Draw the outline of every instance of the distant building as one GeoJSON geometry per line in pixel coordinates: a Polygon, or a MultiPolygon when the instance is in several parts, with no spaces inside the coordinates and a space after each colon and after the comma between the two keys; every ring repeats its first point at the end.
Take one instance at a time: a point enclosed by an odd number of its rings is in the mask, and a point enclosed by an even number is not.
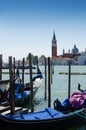
{"type": "Polygon", "coordinates": [[[86,65],[86,50],[80,54],[82,55],[78,57],[78,65],[86,65]]]}
{"type": "Polygon", "coordinates": [[[75,44],[72,50],[72,53],[75,54],[79,52],[79,50],[76,46],[75,44]]]}
{"type": "Polygon", "coordinates": [[[51,60],[52,58],[52,63],[56,65],[68,65],[69,61],[70,60],[73,65],[76,64],[78,64],[77,60],[78,62],[78,58],[81,54],[79,51],[79,50],[76,46],[75,44],[71,51],[69,49],[67,53],[66,54],[64,48],[63,50],[63,54],[61,55],[57,55],[57,42],[55,34],[55,32],[54,30],[53,36],[51,50],[52,48],[51,60]]]}

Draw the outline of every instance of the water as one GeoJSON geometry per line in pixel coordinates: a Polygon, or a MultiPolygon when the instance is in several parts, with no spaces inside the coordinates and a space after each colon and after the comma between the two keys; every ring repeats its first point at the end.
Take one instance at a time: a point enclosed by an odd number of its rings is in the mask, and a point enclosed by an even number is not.
{"type": "MultiPolygon", "coordinates": [[[[59,74],[59,72],[68,72],[68,66],[55,66],[54,69],[54,74],[52,76],[51,92],[51,103],[53,107],[53,102],[57,97],[61,100],[59,101],[63,101],[68,95],[68,75],[63,74],[59,74]]],[[[85,89],[86,89],[86,75],[71,75],[71,94],[76,91],[79,91],[77,90],[78,86],[78,83],[80,83],[82,88],[85,89]]],[[[39,89],[35,97],[35,99],[43,100],[44,98],[44,84],[45,80],[42,85],[39,89]]],[[[86,71],[86,66],[71,66],[71,72],[80,72],[85,73],[86,71]]],[[[44,68],[45,67],[41,67],[42,72],[44,68]]]]}
{"type": "MultiPolygon", "coordinates": [[[[54,66],[54,74],[52,76],[51,92],[51,107],[53,107],[53,103],[56,98],[58,97],[61,102],[65,100],[64,99],[68,96],[68,75],[63,74],[59,74],[59,72],[68,72],[68,66],[54,66]]],[[[45,77],[44,80],[41,86],[36,94],[34,98],[34,109],[37,111],[43,109],[48,106],[48,104],[47,100],[44,99],[45,95],[44,96],[45,88],[45,77]]],[[[86,89],[86,75],[71,75],[71,94],[76,91],[78,91],[78,83],[80,83],[82,88],[85,89],[86,89]]],[[[86,72],[86,66],[71,66],[71,72],[75,72],[84,73],[86,72]]],[[[80,124],[82,125],[79,125],[69,129],[67,130],[86,130],[86,128],[85,124],[80,124]]],[[[25,82],[29,82],[29,75],[25,75],[25,82]]],[[[40,66],[40,69],[43,73],[43,77],[44,75],[44,68],[45,68],[44,66],[40,66]]],[[[3,79],[9,78],[9,75],[5,74],[3,74],[3,79]]],[[[29,70],[26,70],[26,72],[29,72],[29,70]]],[[[6,71],[8,70],[3,70],[6,71]]]]}

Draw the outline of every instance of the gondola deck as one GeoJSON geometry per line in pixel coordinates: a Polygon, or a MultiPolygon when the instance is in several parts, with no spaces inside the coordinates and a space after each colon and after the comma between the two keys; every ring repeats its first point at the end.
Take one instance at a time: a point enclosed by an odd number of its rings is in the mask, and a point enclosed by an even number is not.
{"type": "Polygon", "coordinates": [[[85,122],[86,120],[85,112],[84,109],[81,109],[74,112],[71,112],[67,114],[63,114],[63,113],[52,108],[48,108],[50,107],[46,108],[43,110],[37,112],[29,113],[22,114],[12,115],[4,115],[0,114],[0,118],[1,126],[3,127],[5,124],[7,127],[8,128],[13,128],[26,129],[30,128],[28,129],[33,128],[37,129],[40,128],[52,128],[63,129],[63,128],[65,129],[74,125],[75,125],[80,122],[81,124],[81,122],[85,122]]]}

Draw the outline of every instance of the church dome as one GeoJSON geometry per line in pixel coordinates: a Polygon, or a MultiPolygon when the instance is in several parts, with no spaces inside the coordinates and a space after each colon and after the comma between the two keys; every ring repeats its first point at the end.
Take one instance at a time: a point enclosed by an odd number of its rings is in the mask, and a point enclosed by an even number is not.
{"type": "Polygon", "coordinates": [[[78,48],[76,46],[75,44],[72,50],[72,53],[76,53],[79,52],[78,48]]]}

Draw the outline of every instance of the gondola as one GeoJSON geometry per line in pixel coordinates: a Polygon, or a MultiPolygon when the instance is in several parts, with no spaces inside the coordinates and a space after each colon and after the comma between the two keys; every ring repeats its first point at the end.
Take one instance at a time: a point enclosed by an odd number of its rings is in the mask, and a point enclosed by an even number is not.
{"type": "MultiPolygon", "coordinates": [[[[17,106],[21,106],[23,104],[23,106],[26,106],[28,103],[28,107],[30,103],[31,91],[31,83],[28,83],[24,84],[23,92],[21,88],[22,88],[21,80],[20,83],[15,83],[15,91],[16,91],[14,96],[15,98],[15,105],[17,106]],[[22,101],[23,98],[23,102],[22,101]]],[[[38,66],[37,70],[37,74],[36,75],[32,77],[33,91],[33,95],[34,97],[37,92],[43,81],[43,77],[42,73],[39,68],[38,66]]],[[[19,78],[19,74],[17,72],[17,74],[19,78]]]]}
{"type": "MultiPolygon", "coordinates": [[[[65,130],[68,128],[70,128],[70,127],[79,123],[85,122],[86,120],[85,112],[85,108],[84,107],[80,109],[74,111],[70,111],[65,113],[62,111],[54,109],[56,108],[47,107],[44,109],[39,111],[33,112],[28,112],[24,114],[21,114],[23,113],[13,115],[9,114],[5,115],[5,114],[0,113],[0,127],[3,128],[7,128],[14,129],[12,128],[16,129],[15,128],[23,130],[24,129],[28,130],[29,129],[42,129],[40,128],[44,129],[48,128],[53,129],[51,128],[60,130],[64,129],[65,130]]],[[[65,102],[67,101],[66,99],[65,102]]]]}
{"type": "MultiPolygon", "coordinates": [[[[19,70],[17,68],[15,79],[14,88],[14,92],[15,106],[21,106],[23,103],[23,105],[29,103],[31,92],[31,84],[29,83],[25,83],[23,89],[22,88],[23,84],[22,86],[21,79],[19,74],[19,70]]],[[[32,77],[33,91],[33,95],[34,97],[36,93],[41,85],[43,80],[43,76],[42,73],[38,67],[37,72],[37,74],[36,75],[32,77]]],[[[5,99],[8,103],[9,105],[9,87],[6,85],[9,85],[7,81],[6,83],[1,84],[1,87],[0,88],[3,88],[4,90],[4,92],[0,93],[3,95],[1,95],[3,99],[0,99],[2,104],[6,104],[2,102],[5,102],[5,99]]]]}

